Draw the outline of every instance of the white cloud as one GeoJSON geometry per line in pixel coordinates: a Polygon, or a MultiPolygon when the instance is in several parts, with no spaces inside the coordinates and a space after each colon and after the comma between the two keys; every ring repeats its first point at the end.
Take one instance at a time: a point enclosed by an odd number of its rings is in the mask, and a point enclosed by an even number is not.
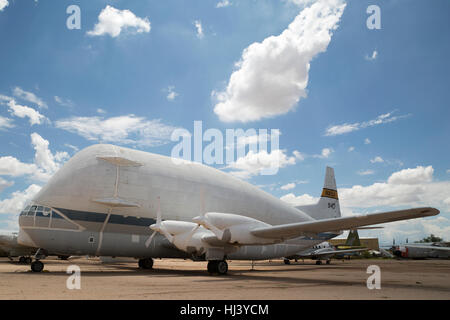
{"type": "Polygon", "coordinates": [[[65,99],[58,96],[54,96],[55,101],[60,105],[66,107],[73,107],[74,105],[74,103],[69,99],[65,99]]]}
{"type": "Polygon", "coordinates": [[[16,158],[11,156],[0,157],[0,176],[10,176],[14,177],[23,176],[28,176],[35,180],[46,181],[51,177],[68,158],[70,156],[65,152],[56,152],[54,156],[49,149],[49,142],[36,133],[31,133],[31,142],[35,150],[35,154],[34,163],[26,163],[22,162],[16,158]]]}
{"type": "Polygon", "coordinates": [[[296,184],[294,183],[289,183],[287,184],[286,184],[280,187],[281,190],[290,190],[294,188],[295,188],[296,184]]]}
{"type": "Polygon", "coordinates": [[[304,194],[299,196],[295,196],[293,193],[289,193],[289,194],[282,196],[280,199],[294,206],[301,206],[306,205],[315,204],[319,201],[319,197],[313,197],[307,194],[304,194]]]}
{"type": "Polygon", "coordinates": [[[9,112],[13,115],[22,118],[28,117],[29,119],[30,125],[39,124],[43,123],[46,119],[47,118],[34,109],[27,106],[24,106],[16,104],[15,100],[10,100],[7,105],[9,106],[9,112]]]}
{"type": "Polygon", "coordinates": [[[35,95],[34,93],[25,91],[19,87],[15,87],[13,90],[13,94],[17,97],[26,101],[36,104],[40,108],[46,108],[48,107],[46,103],[40,98],[35,95]]]}
{"type": "Polygon", "coordinates": [[[6,188],[10,187],[10,186],[14,185],[14,182],[10,181],[8,181],[0,177],[0,192],[1,192],[6,188]]]}
{"type": "Polygon", "coordinates": [[[179,95],[174,89],[176,88],[173,86],[169,86],[166,90],[168,93],[166,97],[168,101],[172,101],[179,95]]]}
{"type": "Polygon", "coordinates": [[[308,76],[311,60],[322,52],[326,51],[332,36],[332,31],[336,29],[346,4],[339,0],[331,0],[317,2],[301,11],[291,24],[279,36],[271,36],[265,39],[260,43],[253,43],[243,51],[241,59],[236,65],[238,69],[232,73],[225,91],[219,92],[213,91],[212,95],[216,100],[214,111],[219,117],[221,121],[229,122],[234,121],[248,122],[271,117],[289,112],[294,108],[301,98],[305,98],[307,94],[308,76]]]}
{"type": "Polygon", "coordinates": [[[356,149],[354,148],[356,147],[352,146],[348,148],[348,152],[352,152],[356,149]]]}
{"type": "Polygon", "coordinates": [[[106,111],[100,108],[99,108],[95,111],[97,111],[97,113],[101,114],[105,114],[106,112],[106,111]]]}
{"type": "Polygon", "coordinates": [[[3,11],[5,7],[7,7],[9,4],[10,3],[6,0],[0,0],[0,11],[3,11]]]}
{"type": "Polygon", "coordinates": [[[234,162],[225,168],[231,168],[239,171],[228,172],[234,175],[241,178],[248,178],[255,175],[262,174],[266,171],[266,172],[279,169],[296,163],[296,158],[287,156],[284,150],[276,149],[278,150],[272,150],[269,154],[266,150],[262,150],[258,152],[251,150],[243,157],[239,158],[234,162]]]}
{"type": "Polygon", "coordinates": [[[375,119],[359,123],[355,123],[351,124],[346,123],[341,125],[335,125],[328,128],[325,133],[325,136],[333,136],[340,135],[351,132],[356,131],[361,129],[378,125],[393,122],[399,119],[406,117],[410,115],[393,116],[394,111],[379,116],[375,119]]]}
{"type": "Polygon", "coordinates": [[[216,8],[220,8],[227,7],[231,5],[231,2],[228,0],[223,0],[219,2],[218,2],[216,6],[216,8]]]}
{"type": "Polygon", "coordinates": [[[377,58],[378,54],[379,53],[375,50],[374,50],[371,56],[367,55],[365,57],[366,60],[371,61],[375,60],[377,58]]]}
{"type": "Polygon", "coordinates": [[[450,169],[447,169],[446,172],[448,174],[450,174],[450,169]]]}
{"type": "Polygon", "coordinates": [[[99,22],[95,25],[93,30],[87,32],[88,35],[93,36],[100,36],[108,34],[112,37],[118,37],[123,30],[128,29],[133,29],[137,33],[146,33],[150,32],[151,26],[150,22],[147,17],[143,19],[138,17],[132,12],[129,10],[120,10],[113,7],[107,5],[100,13],[98,17],[99,22]]]}
{"type": "Polygon", "coordinates": [[[8,129],[14,127],[13,121],[12,119],[1,116],[0,117],[0,130],[8,129]]]}
{"type": "Polygon", "coordinates": [[[367,137],[364,141],[364,145],[365,143],[366,145],[371,143],[371,140],[368,138],[367,137]]]}
{"type": "Polygon", "coordinates": [[[14,192],[10,198],[0,201],[0,214],[18,214],[35,195],[40,191],[41,187],[37,185],[33,184],[23,191],[18,191],[14,192]]]}
{"type": "Polygon", "coordinates": [[[366,170],[362,171],[363,170],[358,171],[358,174],[363,176],[366,175],[370,175],[374,174],[374,171],[369,169],[370,170],[366,170]]]}
{"type": "Polygon", "coordinates": [[[153,146],[162,145],[168,143],[172,132],[176,127],[163,124],[160,120],[148,120],[143,117],[139,117],[132,114],[128,115],[108,118],[96,117],[74,117],[57,121],[55,124],[57,128],[63,129],[77,134],[91,141],[96,141],[108,143],[112,143],[147,146],[153,146]]]}
{"type": "Polygon", "coordinates": [[[334,150],[331,148],[323,148],[320,155],[312,155],[312,157],[317,158],[325,159],[329,158],[329,157],[334,150]]]}
{"type": "Polygon", "coordinates": [[[382,163],[385,161],[379,156],[375,157],[375,158],[370,160],[371,163],[382,163]]]}
{"type": "MultiPolygon", "coordinates": [[[[413,169],[405,169],[394,173],[389,177],[388,182],[390,184],[397,185],[402,184],[411,185],[415,184],[428,183],[432,181],[434,170],[432,166],[422,167],[424,166],[419,166],[413,169]]],[[[450,195],[450,189],[449,192],[450,195]]]]}
{"type": "Polygon", "coordinates": [[[303,161],[305,158],[307,156],[302,153],[296,150],[294,150],[293,153],[296,159],[300,160],[298,161],[303,161]]]}
{"type": "Polygon", "coordinates": [[[194,24],[196,28],[197,33],[197,37],[200,39],[202,39],[204,37],[203,28],[200,20],[196,20],[195,22],[194,20],[194,24]]]}

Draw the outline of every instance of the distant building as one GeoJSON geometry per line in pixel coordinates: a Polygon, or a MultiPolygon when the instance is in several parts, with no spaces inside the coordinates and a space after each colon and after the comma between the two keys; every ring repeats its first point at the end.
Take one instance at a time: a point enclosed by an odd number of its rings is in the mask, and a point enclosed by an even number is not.
{"type": "MultiPolygon", "coordinates": [[[[368,238],[360,237],[361,246],[366,247],[371,250],[372,250],[380,251],[378,238],[368,238]]],[[[328,240],[333,246],[340,245],[345,245],[347,239],[345,238],[336,238],[334,239],[328,240]]]]}

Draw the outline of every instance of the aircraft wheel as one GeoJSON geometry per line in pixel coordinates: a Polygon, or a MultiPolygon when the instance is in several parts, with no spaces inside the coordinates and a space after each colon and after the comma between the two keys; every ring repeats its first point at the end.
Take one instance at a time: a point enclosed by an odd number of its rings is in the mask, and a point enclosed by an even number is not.
{"type": "Polygon", "coordinates": [[[21,256],[20,258],[19,256],[19,263],[24,264],[25,262],[25,257],[21,256]]]}
{"type": "Polygon", "coordinates": [[[153,259],[151,258],[147,258],[145,259],[140,259],[138,262],[139,267],[142,269],[152,269],[153,265],[153,259]]]}
{"type": "Polygon", "coordinates": [[[328,266],[330,264],[330,260],[327,260],[326,263],[328,266]]]}
{"type": "Polygon", "coordinates": [[[41,272],[43,270],[44,266],[44,265],[41,261],[37,260],[31,263],[31,270],[34,272],[41,272]]]}
{"type": "Polygon", "coordinates": [[[71,256],[61,255],[57,257],[61,260],[69,260],[67,259],[71,256]]]}
{"type": "Polygon", "coordinates": [[[284,264],[289,265],[290,264],[290,260],[288,259],[284,259],[284,264]]]}
{"type": "Polygon", "coordinates": [[[321,260],[317,260],[316,263],[316,265],[321,265],[322,263],[322,261],[321,260]]]}
{"type": "Polygon", "coordinates": [[[222,275],[226,274],[228,270],[228,266],[227,262],[223,260],[224,261],[218,261],[217,264],[217,272],[221,275],[222,275]]]}
{"type": "Polygon", "coordinates": [[[212,260],[210,261],[208,261],[207,269],[209,273],[214,273],[218,272],[217,269],[217,267],[218,261],[212,260]]]}
{"type": "Polygon", "coordinates": [[[31,264],[32,263],[32,259],[30,257],[26,257],[25,259],[25,263],[27,264],[31,264]]]}

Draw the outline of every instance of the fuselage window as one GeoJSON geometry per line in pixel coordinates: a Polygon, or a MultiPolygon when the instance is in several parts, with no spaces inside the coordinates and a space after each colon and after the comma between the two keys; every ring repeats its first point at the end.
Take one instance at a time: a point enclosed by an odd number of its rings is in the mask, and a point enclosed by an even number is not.
{"type": "Polygon", "coordinates": [[[27,215],[28,216],[34,216],[36,208],[38,207],[36,206],[31,206],[31,207],[28,212],[27,215]]]}

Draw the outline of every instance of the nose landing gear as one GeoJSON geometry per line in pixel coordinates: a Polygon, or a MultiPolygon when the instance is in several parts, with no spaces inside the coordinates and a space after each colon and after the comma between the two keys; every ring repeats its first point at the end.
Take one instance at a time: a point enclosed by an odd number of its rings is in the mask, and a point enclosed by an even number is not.
{"type": "Polygon", "coordinates": [[[43,270],[44,266],[44,264],[39,260],[37,260],[31,263],[31,270],[34,272],[41,272],[43,270]]]}

